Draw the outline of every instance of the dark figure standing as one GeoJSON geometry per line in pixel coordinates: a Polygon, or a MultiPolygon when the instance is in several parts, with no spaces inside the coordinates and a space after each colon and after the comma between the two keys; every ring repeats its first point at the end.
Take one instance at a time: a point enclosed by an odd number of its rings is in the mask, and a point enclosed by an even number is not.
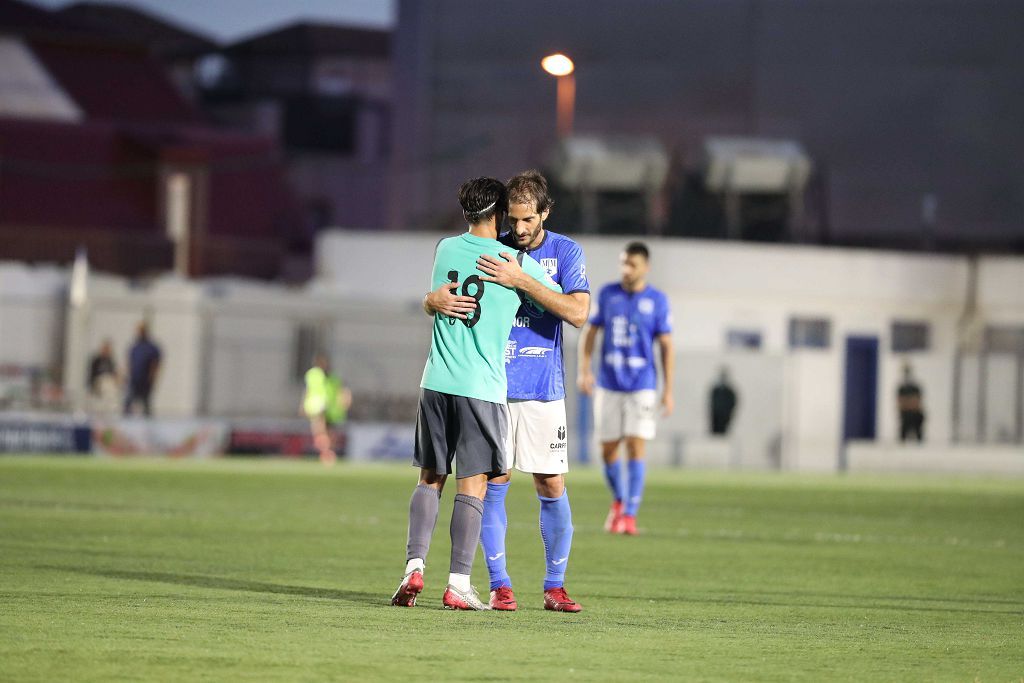
{"type": "Polygon", "coordinates": [[[727,434],[738,401],[736,393],[729,381],[728,368],[722,367],[718,381],[712,388],[710,396],[711,433],[715,435],[723,435],[727,434]]]}
{"type": "Polygon", "coordinates": [[[124,406],[124,415],[131,415],[135,404],[141,404],[143,413],[147,417],[151,415],[150,397],[155,384],[161,360],[161,352],[158,346],[150,340],[146,323],[139,323],[137,337],[129,351],[128,358],[128,389],[124,406]]]}
{"type": "Polygon", "coordinates": [[[119,387],[120,381],[113,355],[113,345],[109,339],[104,340],[99,350],[92,357],[89,364],[89,374],[87,380],[87,386],[90,396],[92,410],[99,414],[116,414],[119,403],[119,387]]]}
{"type": "Polygon", "coordinates": [[[911,439],[919,442],[923,441],[923,425],[925,417],[923,412],[922,391],[920,387],[914,379],[910,365],[906,364],[904,368],[904,379],[898,390],[897,394],[900,424],[900,440],[904,442],[911,439]]]}

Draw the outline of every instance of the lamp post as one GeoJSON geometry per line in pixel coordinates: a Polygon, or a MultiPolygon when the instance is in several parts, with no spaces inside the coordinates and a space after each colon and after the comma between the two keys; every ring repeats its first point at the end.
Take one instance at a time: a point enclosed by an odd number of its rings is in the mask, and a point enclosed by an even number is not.
{"type": "Polygon", "coordinates": [[[542,59],[541,66],[548,73],[556,77],[557,81],[557,127],[559,138],[565,138],[572,134],[573,125],[575,93],[574,64],[570,58],[563,54],[557,52],[542,59]]]}

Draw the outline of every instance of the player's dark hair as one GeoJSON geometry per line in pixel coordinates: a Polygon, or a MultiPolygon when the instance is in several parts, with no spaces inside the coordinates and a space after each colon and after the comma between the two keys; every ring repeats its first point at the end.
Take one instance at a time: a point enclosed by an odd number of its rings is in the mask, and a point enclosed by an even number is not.
{"type": "Polygon", "coordinates": [[[538,213],[542,213],[552,208],[554,202],[549,193],[548,184],[544,176],[538,170],[530,169],[510,178],[507,182],[509,204],[534,204],[538,213]]]}
{"type": "Polygon", "coordinates": [[[468,223],[475,224],[485,221],[494,215],[499,226],[507,213],[508,197],[505,185],[493,178],[481,177],[466,181],[459,189],[459,200],[464,216],[468,223]]]}
{"type": "Polygon", "coordinates": [[[649,251],[647,247],[644,243],[637,241],[628,243],[624,251],[627,256],[636,255],[642,256],[645,260],[649,260],[649,251]]]}

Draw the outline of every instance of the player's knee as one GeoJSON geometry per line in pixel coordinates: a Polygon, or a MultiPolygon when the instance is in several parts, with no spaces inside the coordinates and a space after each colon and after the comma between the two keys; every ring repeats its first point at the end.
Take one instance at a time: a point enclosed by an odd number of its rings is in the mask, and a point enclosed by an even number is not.
{"type": "Polygon", "coordinates": [[[440,490],[443,488],[447,475],[443,475],[439,474],[435,471],[431,470],[422,469],[420,475],[419,484],[440,490]]]}

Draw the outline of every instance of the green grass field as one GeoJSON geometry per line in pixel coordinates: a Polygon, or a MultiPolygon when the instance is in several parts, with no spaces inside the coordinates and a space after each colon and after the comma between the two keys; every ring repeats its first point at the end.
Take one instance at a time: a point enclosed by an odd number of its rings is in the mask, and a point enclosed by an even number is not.
{"type": "MultiPolygon", "coordinates": [[[[340,465],[328,471],[313,463],[242,461],[201,462],[0,457],[0,681],[235,680],[391,680],[982,681],[1024,681],[1024,481],[651,472],[638,537],[611,537],[600,531],[608,500],[596,469],[569,474],[576,531],[567,587],[586,609],[579,616],[546,612],[541,607],[542,549],[537,530],[537,503],[526,477],[514,482],[509,497],[509,563],[521,607],[517,613],[451,613],[439,608],[449,563],[447,525],[454,491],[446,492],[426,574],[427,587],[416,609],[390,608],[388,601],[403,571],[408,498],[416,476],[412,467],[340,465]]],[[[473,582],[486,591],[486,568],[479,554],[473,582]]]]}

